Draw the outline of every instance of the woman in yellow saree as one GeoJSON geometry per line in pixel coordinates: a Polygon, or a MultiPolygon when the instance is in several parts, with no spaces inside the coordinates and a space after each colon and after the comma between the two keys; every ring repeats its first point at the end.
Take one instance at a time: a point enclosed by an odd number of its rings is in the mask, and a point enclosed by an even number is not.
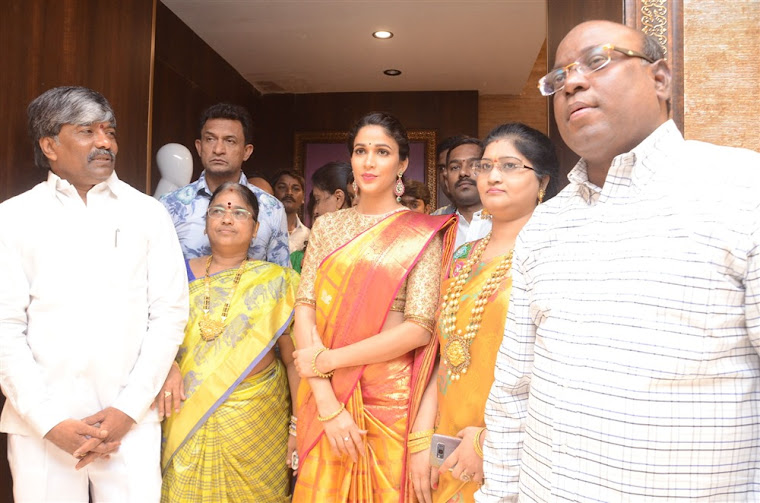
{"type": "Polygon", "coordinates": [[[258,202],[248,187],[235,183],[224,183],[214,192],[207,211],[206,229],[211,247],[211,256],[188,260],[188,275],[190,279],[190,314],[184,341],[179,350],[174,368],[159,396],[160,412],[165,412],[162,464],[163,472],[162,502],[231,502],[284,503],[290,501],[289,492],[288,454],[290,405],[288,383],[295,392],[298,378],[292,365],[293,344],[289,336],[280,337],[291,324],[298,274],[274,264],[247,259],[248,247],[257,229],[258,202]],[[171,414],[175,393],[183,396],[185,401],[178,413],[171,414]],[[288,370],[273,351],[276,343],[288,370]]]}
{"type": "Polygon", "coordinates": [[[303,267],[295,314],[296,366],[302,379],[297,398],[299,471],[293,500],[302,503],[360,502],[395,503],[409,498],[405,468],[406,442],[410,418],[414,416],[434,361],[433,320],[437,304],[441,264],[449,253],[453,236],[444,232],[453,227],[451,217],[432,217],[411,212],[397,201],[404,189],[400,178],[408,163],[409,143],[404,128],[394,117],[383,113],[371,113],[359,120],[350,133],[349,144],[353,172],[360,198],[357,206],[320,216],[314,224],[303,267]]]}
{"type": "Polygon", "coordinates": [[[545,135],[522,124],[510,123],[495,128],[485,139],[483,158],[473,167],[482,204],[492,219],[492,232],[483,239],[465,244],[457,250],[441,289],[443,300],[437,319],[436,335],[441,350],[436,379],[431,380],[413,428],[415,436],[428,438],[434,433],[461,438],[461,442],[440,467],[430,467],[430,450],[424,445],[411,455],[411,471],[416,497],[425,503],[472,502],[476,491],[483,480],[482,461],[482,445],[485,433],[484,408],[492,384],[496,356],[503,336],[511,285],[510,269],[513,246],[518,233],[547,194],[551,197],[558,170],[558,164],[553,145],[545,135]]]}

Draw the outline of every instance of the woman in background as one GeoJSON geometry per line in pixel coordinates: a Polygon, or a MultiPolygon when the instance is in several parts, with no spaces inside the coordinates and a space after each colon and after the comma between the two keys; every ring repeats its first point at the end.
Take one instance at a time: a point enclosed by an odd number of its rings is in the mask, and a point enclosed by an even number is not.
{"type": "Polygon", "coordinates": [[[402,174],[408,166],[409,142],[405,130],[395,117],[382,113],[370,113],[358,121],[351,131],[348,144],[355,183],[360,197],[357,206],[322,215],[314,223],[304,263],[296,310],[295,333],[298,350],[294,355],[302,381],[298,395],[298,445],[300,468],[293,501],[304,502],[398,502],[409,495],[404,468],[409,417],[414,417],[434,360],[433,324],[437,304],[441,262],[446,259],[443,242],[453,243],[451,232],[444,241],[442,231],[456,228],[450,217],[432,217],[412,212],[398,202],[403,194],[402,174]]]}
{"type": "Polygon", "coordinates": [[[457,251],[441,287],[443,301],[437,319],[436,335],[440,344],[440,359],[436,378],[430,382],[413,429],[415,437],[429,439],[433,432],[461,438],[461,443],[439,468],[430,466],[429,440],[418,442],[411,459],[411,474],[417,499],[424,503],[473,502],[475,492],[483,481],[482,447],[485,435],[484,408],[492,384],[496,357],[503,335],[510,295],[512,251],[517,235],[541,202],[556,193],[555,186],[559,167],[553,144],[544,134],[520,123],[510,123],[496,127],[485,139],[483,157],[474,168],[478,191],[484,208],[492,217],[492,231],[484,238],[461,246],[457,251]]]}
{"type": "Polygon", "coordinates": [[[351,182],[351,165],[342,161],[334,161],[326,164],[317,169],[312,176],[312,196],[314,203],[314,213],[313,218],[316,219],[321,215],[351,206],[351,199],[349,193],[349,186],[351,182]]]}

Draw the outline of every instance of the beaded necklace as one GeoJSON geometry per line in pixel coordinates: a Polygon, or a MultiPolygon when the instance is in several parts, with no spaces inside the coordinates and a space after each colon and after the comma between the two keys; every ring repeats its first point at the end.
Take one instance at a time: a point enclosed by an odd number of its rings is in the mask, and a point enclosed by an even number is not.
{"type": "Polygon", "coordinates": [[[212,260],[211,254],[207,260],[204,281],[205,291],[203,307],[204,315],[199,322],[199,326],[202,339],[206,341],[212,341],[218,337],[224,331],[226,318],[230,307],[230,303],[243,274],[245,266],[249,259],[247,256],[240,265],[234,278],[232,286],[226,302],[223,307],[222,315],[220,320],[211,319],[209,315],[210,305],[210,280],[209,271],[212,260]]]}
{"type": "Polygon", "coordinates": [[[492,274],[476,297],[465,332],[456,328],[457,317],[459,313],[463,287],[472,274],[474,267],[479,261],[491,237],[491,232],[478,243],[471,256],[465,263],[459,276],[451,283],[444,296],[441,313],[442,319],[442,330],[447,341],[442,352],[443,363],[448,366],[447,373],[451,379],[452,383],[458,381],[462,375],[466,373],[471,363],[470,347],[480,327],[487,300],[509,273],[512,265],[513,249],[508,253],[492,274]]]}

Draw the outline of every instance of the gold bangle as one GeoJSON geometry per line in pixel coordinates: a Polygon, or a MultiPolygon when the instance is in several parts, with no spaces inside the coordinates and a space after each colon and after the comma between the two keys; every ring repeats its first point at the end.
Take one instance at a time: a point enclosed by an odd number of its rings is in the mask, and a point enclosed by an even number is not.
{"type": "Polygon", "coordinates": [[[177,370],[181,372],[180,366],[176,360],[173,360],[172,365],[172,366],[176,366],[177,370]]]}
{"type": "Polygon", "coordinates": [[[319,416],[319,414],[317,418],[320,422],[324,422],[329,421],[335,418],[341,413],[345,410],[345,404],[341,403],[339,409],[333,413],[328,415],[329,416],[319,416]]]}
{"type": "Polygon", "coordinates": [[[409,441],[413,440],[432,437],[434,431],[435,430],[432,429],[428,430],[423,430],[415,432],[409,434],[408,439],[409,441]]]}
{"type": "Polygon", "coordinates": [[[312,370],[314,374],[318,377],[327,379],[333,376],[334,372],[335,371],[331,371],[327,373],[324,373],[318,370],[316,364],[317,357],[322,353],[329,350],[325,347],[322,347],[316,351],[313,356],[311,364],[312,370]]]}
{"type": "Polygon", "coordinates": [[[477,455],[483,460],[484,455],[481,444],[482,433],[486,432],[486,427],[482,427],[475,436],[473,441],[474,445],[474,449],[477,455]]]}
{"type": "Polygon", "coordinates": [[[430,437],[429,438],[421,439],[417,441],[408,442],[407,447],[409,452],[412,454],[424,451],[430,448],[432,442],[430,437]]]}

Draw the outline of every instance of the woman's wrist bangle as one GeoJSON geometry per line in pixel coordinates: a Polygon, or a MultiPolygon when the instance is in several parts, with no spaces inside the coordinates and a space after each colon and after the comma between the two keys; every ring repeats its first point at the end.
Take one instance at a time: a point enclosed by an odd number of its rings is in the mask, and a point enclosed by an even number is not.
{"type": "Polygon", "coordinates": [[[327,373],[324,373],[318,370],[316,363],[318,356],[322,353],[329,350],[325,347],[322,347],[315,352],[312,359],[311,365],[313,373],[318,377],[327,379],[333,376],[334,372],[335,371],[331,371],[327,373]]]}
{"type": "Polygon", "coordinates": [[[483,460],[484,455],[481,444],[482,435],[486,432],[486,427],[482,427],[477,433],[474,438],[473,442],[475,451],[478,456],[483,460]]]}
{"type": "Polygon", "coordinates": [[[298,436],[297,435],[297,419],[298,418],[293,415],[291,415],[289,426],[289,434],[294,437],[298,436]]]}
{"type": "Polygon", "coordinates": [[[407,443],[407,447],[408,451],[412,454],[424,451],[430,448],[432,441],[432,436],[430,437],[425,437],[415,440],[411,440],[407,443]]]}
{"type": "Polygon", "coordinates": [[[340,406],[337,411],[334,412],[326,416],[320,416],[318,415],[317,419],[321,422],[326,422],[331,420],[335,418],[345,410],[345,404],[341,403],[340,406]]]}
{"type": "Polygon", "coordinates": [[[408,437],[408,441],[424,438],[431,438],[434,432],[433,428],[428,430],[423,430],[415,432],[410,433],[408,437]]]}
{"type": "Polygon", "coordinates": [[[176,367],[178,371],[182,371],[181,370],[177,361],[175,360],[173,360],[172,365],[176,367]]]}

